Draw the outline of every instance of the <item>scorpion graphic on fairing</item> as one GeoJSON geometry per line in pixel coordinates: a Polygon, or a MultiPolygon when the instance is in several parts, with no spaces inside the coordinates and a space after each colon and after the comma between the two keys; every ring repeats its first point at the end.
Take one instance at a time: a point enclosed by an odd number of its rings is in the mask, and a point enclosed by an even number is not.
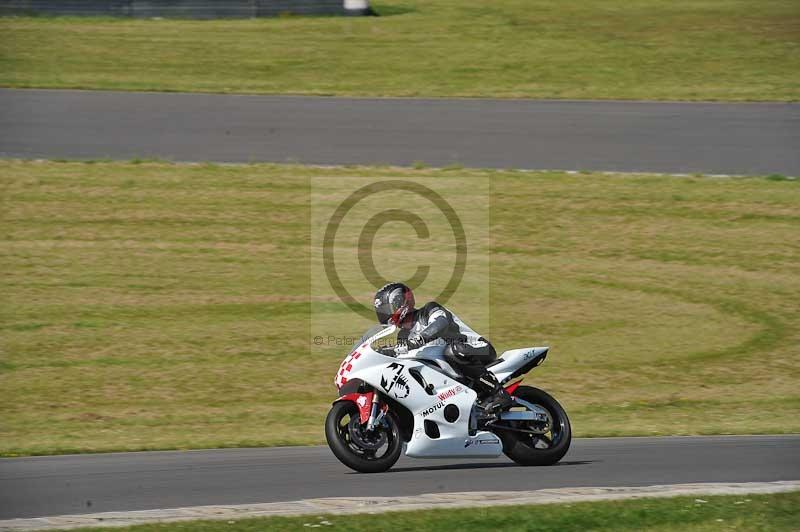
{"type": "Polygon", "coordinates": [[[389,382],[383,374],[381,377],[381,387],[388,393],[393,390],[393,394],[395,398],[402,399],[408,396],[410,392],[410,388],[406,379],[402,374],[402,372],[405,366],[401,364],[393,362],[387,366],[387,370],[394,370],[394,375],[389,382]]]}

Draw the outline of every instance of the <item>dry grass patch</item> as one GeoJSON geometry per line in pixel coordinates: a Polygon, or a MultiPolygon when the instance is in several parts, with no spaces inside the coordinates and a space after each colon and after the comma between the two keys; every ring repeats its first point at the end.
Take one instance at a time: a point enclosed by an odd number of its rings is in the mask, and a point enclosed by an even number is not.
{"type": "MultiPolygon", "coordinates": [[[[501,350],[532,344],[553,346],[551,358],[529,379],[562,399],[573,418],[577,435],[753,433],[799,432],[800,292],[800,187],[796,181],[659,176],[382,168],[325,168],[271,165],[238,166],[0,161],[0,297],[0,452],[7,455],[75,451],[322,443],[322,420],[335,391],[330,382],[346,348],[309,349],[310,304],[335,324],[343,319],[329,299],[310,296],[309,177],[487,177],[491,179],[491,328],[485,332],[501,350]]],[[[469,323],[473,307],[460,305],[455,308],[469,323]]]]}
{"type": "Polygon", "coordinates": [[[382,17],[335,17],[208,21],[143,20],[67,18],[0,18],[0,85],[14,87],[75,88],[207,92],[375,96],[705,100],[797,100],[800,95],[799,12],[795,0],[727,0],[703,1],[621,0],[556,2],[541,0],[396,0],[371,2],[382,17]]]}

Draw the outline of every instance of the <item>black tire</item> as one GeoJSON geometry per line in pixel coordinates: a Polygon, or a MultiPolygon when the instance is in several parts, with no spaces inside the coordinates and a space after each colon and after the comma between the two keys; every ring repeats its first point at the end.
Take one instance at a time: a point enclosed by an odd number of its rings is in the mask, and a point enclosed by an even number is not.
{"type": "MultiPolygon", "coordinates": [[[[503,443],[504,453],[516,463],[526,466],[540,466],[556,464],[567,452],[571,442],[571,427],[566,412],[554,398],[542,390],[527,386],[520,386],[513,395],[528,402],[542,407],[547,410],[552,419],[550,432],[543,435],[535,435],[499,429],[494,429],[503,443]],[[543,446],[548,444],[548,448],[537,448],[543,446]]],[[[512,426],[524,429],[529,422],[507,422],[512,426]]]]}
{"type": "Polygon", "coordinates": [[[326,438],[329,447],[335,456],[346,466],[358,472],[367,473],[374,473],[383,472],[391,468],[399,458],[402,451],[402,440],[400,436],[399,425],[394,414],[390,410],[384,418],[386,424],[382,429],[386,439],[386,449],[380,456],[360,447],[353,441],[349,427],[351,420],[359,418],[359,409],[352,401],[339,401],[334,403],[326,418],[325,427],[326,438]],[[343,424],[346,417],[348,421],[343,424]]]}

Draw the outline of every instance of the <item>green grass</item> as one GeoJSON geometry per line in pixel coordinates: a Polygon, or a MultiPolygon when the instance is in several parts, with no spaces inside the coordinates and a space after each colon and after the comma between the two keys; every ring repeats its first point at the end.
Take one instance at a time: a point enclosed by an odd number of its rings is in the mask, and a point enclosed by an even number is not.
{"type": "MultiPolygon", "coordinates": [[[[800,312],[800,181],[762,178],[724,178],[439,169],[96,162],[92,163],[0,161],[0,455],[323,443],[322,422],[335,392],[331,381],[347,348],[313,346],[309,338],[312,322],[327,334],[360,333],[350,314],[311,288],[311,179],[325,175],[333,185],[355,176],[415,178],[434,186],[456,177],[464,183],[449,195],[485,203],[469,184],[490,181],[489,325],[474,325],[501,350],[530,345],[552,345],[551,357],[528,380],[554,394],[567,407],[577,436],[800,432],[800,312]]],[[[428,249],[416,249],[401,262],[384,243],[377,256],[380,270],[392,276],[426,261],[428,249]]],[[[487,311],[484,292],[468,292],[450,306],[470,324],[487,311]]],[[[408,237],[407,226],[397,225],[397,238],[378,239],[393,246],[408,237]]],[[[356,296],[369,304],[372,289],[364,282],[356,296]]],[[[433,295],[417,291],[420,301],[433,295]]]]}
{"type": "Polygon", "coordinates": [[[51,18],[0,18],[0,86],[21,87],[325,95],[683,100],[800,100],[800,11],[795,0],[622,0],[561,2],[537,0],[400,0],[373,3],[381,17],[335,17],[200,21],[51,18]]]}
{"type": "Polygon", "coordinates": [[[475,531],[494,530],[552,532],[616,531],[625,530],[635,531],[684,532],[727,531],[732,530],[769,532],[797,530],[797,524],[800,519],[800,492],[782,494],[738,496],[689,497],[580,503],[576,504],[540,505],[418,511],[414,512],[394,512],[377,515],[334,515],[291,517],[273,517],[232,521],[196,521],[135,526],[115,529],[124,532],[171,532],[189,530],[201,532],[223,530],[228,532],[309,530],[311,524],[322,530],[360,531],[365,530],[389,531],[404,530],[454,530],[475,531]]]}

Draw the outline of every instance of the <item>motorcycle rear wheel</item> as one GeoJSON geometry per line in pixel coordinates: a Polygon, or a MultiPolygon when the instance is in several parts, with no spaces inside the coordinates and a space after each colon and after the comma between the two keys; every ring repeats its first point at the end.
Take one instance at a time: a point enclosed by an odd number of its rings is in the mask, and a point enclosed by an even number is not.
{"type": "Polygon", "coordinates": [[[358,472],[367,473],[374,473],[383,472],[391,468],[399,458],[402,451],[402,441],[400,435],[399,426],[395,415],[389,410],[384,418],[386,424],[376,428],[372,435],[365,432],[359,420],[359,409],[352,401],[341,401],[334,403],[326,418],[325,427],[326,439],[329,447],[335,456],[346,466],[358,472]],[[361,446],[369,443],[381,443],[380,447],[373,449],[361,446]]]}
{"type": "MultiPolygon", "coordinates": [[[[552,396],[537,388],[526,386],[520,386],[513,395],[543,408],[550,414],[549,430],[543,434],[536,435],[497,428],[496,433],[503,443],[503,452],[516,463],[526,466],[539,466],[556,464],[567,452],[571,442],[571,426],[565,410],[552,396]]],[[[530,422],[517,421],[508,423],[511,427],[531,430],[530,422]]]]}

